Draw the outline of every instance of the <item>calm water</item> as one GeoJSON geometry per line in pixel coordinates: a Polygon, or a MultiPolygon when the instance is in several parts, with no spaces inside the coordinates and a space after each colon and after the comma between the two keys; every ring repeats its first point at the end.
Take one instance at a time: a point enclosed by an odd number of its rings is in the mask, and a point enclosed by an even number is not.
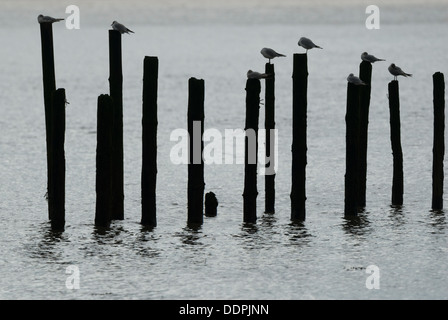
{"type": "Polygon", "coordinates": [[[448,19],[446,5],[381,7],[381,30],[365,29],[365,6],[346,1],[337,8],[309,4],[299,7],[288,0],[277,7],[265,1],[208,5],[205,9],[195,3],[171,1],[166,5],[135,1],[125,8],[116,1],[107,6],[102,2],[79,1],[81,13],[81,30],[67,30],[62,23],[54,26],[57,86],[65,88],[68,100],[66,142],[66,230],[60,234],[51,233],[47,219],[45,143],[39,27],[36,18],[39,13],[65,17],[66,4],[54,1],[4,1],[1,16],[8,28],[0,29],[0,38],[9,45],[0,48],[0,152],[0,299],[448,299],[448,227],[445,212],[431,212],[432,120],[432,74],[437,71],[447,72],[448,19]],[[204,219],[204,225],[197,231],[186,226],[186,166],[172,164],[168,155],[175,142],[170,142],[170,133],[176,128],[186,128],[187,94],[189,77],[204,78],[206,88],[206,128],[227,129],[244,128],[245,74],[248,69],[263,71],[266,60],[258,53],[266,45],[288,56],[274,60],[276,71],[276,123],[279,130],[279,165],[276,181],[276,214],[264,214],[264,178],[259,178],[258,223],[250,227],[242,223],[243,165],[212,165],[205,168],[206,190],[215,192],[219,200],[218,217],[204,219]],[[123,36],[125,181],[125,220],[114,222],[107,233],[97,232],[94,226],[95,196],[96,103],[98,95],[108,92],[108,64],[107,29],[112,20],[119,20],[137,33],[123,36]],[[373,65],[372,95],[369,132],[367,205],[358,222],[343,219],[345,156],[345,110],[346,78],[349,73],[358,73],[360,56],[364,50],[388,61],[373,65]],[[306,34],[325,49],[309,51],[307,218],[303,225],[290,224],[290,177],[292,54],[303,51],[297,47],[297,39],[306,34]],[[159,56],[158,227],[150,232],[140,226],[141,112],[142,66],[144,55],[159,56]],[[392,79],[386,68],[393,61],[415,77],[400,80],[401,109],[405,183],[404,207],[391,209],[392,156],[390,147],[387,83],[392,79]],[[80,290],[67,290],[65,269],[72,264],[80,269],[80,290]],[[380,271],[380,290],[368,290],[365,285],[368,265],[377,265],[380,271]]]}

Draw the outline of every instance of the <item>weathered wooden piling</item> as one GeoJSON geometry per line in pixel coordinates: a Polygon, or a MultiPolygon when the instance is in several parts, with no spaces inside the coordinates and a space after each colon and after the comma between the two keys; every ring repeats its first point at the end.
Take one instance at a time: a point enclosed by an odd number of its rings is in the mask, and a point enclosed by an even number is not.
{"type": "Polygon", "coordinates": [[[65,173],[66,169],[65,162],[65,151],[64,147],[65,139],[65,112],[66,100],[65,89],[61,88],[54,92],[52,103],[52,115],[50,121],[52,143],[52,161],[53,183],[48,195],[49,205],[52,209],[53,214],[51,218],[51,229],[60,231],[64,230],[65,224],[65,173]]]}
{"type": "Polygon", "coordinates": [[[292,74],[293,84],[292,121],[292,184],[290,197],[291,199],[291,220],[296,221],[304,221],[306,216],[306,176],[307,154],[307,83],[308,77],[307,54],[294,54],[293,59],[293,76],[292,74]]]}
{"type": "Polygon", "coordinates": [[[275,136],[271,136],[275,133],[275,74],[274,65],[270,63],[266,63],[265,68],[265,73],[270,75],[265,81],[265,128],[266,132],[265,163],[265,213],[275,213],[275,157],[275,136]]]}
{"type": "Polygon", "coordinates": [[[216,216],[217,215],[217,211],[218,201],[216,197],[215,193],[210,191],[211,192],[206,193],[205,196],[205,216],[212,217],[216,216]]]}
{"type": "Polygon", "coordinates": [[[110,226],[112,206],[113,206],[112,181],[112,168],[113,128],[113,101],[109,95],[101,95],[98,97],[97,108],[97,138],[96,161],[96,200],[95,223],[96,227],[104,227],[106,228],[110,226]]]}
{"type": "MultiPolygon", "coordinates": [[[[43,84],[44,107],[45,115],[46,138],[47,160],[47,174],[48,178],[47,183],[47,196],[49,196],[50,190],[53,189],[53,176],[51,160],[52,160],[52,143],[51,130],[52,104],[53,94],[56,89],[53,42],[52,23],[40,23],[41,42],[42,60],[43,84]]],[[[49,203],[49,219],[51,220],[53,214],[52,207],[49,203]]]]}
{"type": "Polygon", "coordinates": [[[204,130],[204,104],[205,92],[204,79],[189,78],[188,112],[187,116],[189,139],[189,153],[188,176],[188,188],[187,192],[188,206],[188,217],[187,224],[200,225],[203,223],[204,208],[204,190],[205,186],[204,179],[204,162],[202,157],[204,145],[202,137],[204,130]]]}
{"type": "Polygon", "coordinates": [[[443,197],[444,175],[444,170],[443,165],[445,149],[445,85],[443,73],[437,72],[433,75],[433,97],[434,119],[433,153],[432,191],[432,210],[443,210],[443,197]]]}
{"type": "Polygon", "coordinates": [[[113,204],[112,209],[111,218],[114,219],[120,220],[124,219],[124,166],[123,162],[124,158],[123,151],[123,104],[122,87],[123,83],[122,66],[122,57],[121,34],[115,30],[109,30],[109,69],[110,73],[109,77],[110,93],[110,97],[112,98],[114,110],[113,133],[112,175],[113,204]]]}
{"type": "Polygon", "coordinates": [[[398,80],[393,80],[388,85],[389,108],[390,112],[390,124],[391,130],[390,134],[391,138],[391,144],[393,156],[393,170],[392,193],[392,205],[397,206],[401,206],[403,203],[403,156],[401,142],[401,129],[400,114],[399,91],[398,80]]]}
{"type": "Polygon", "coordinates": [[[157,167],[157,128],[158,124],[157,103],[158,75],[158,58],[145,56],[144,60],[143,93],[142,138],[142,171],[141,175],[142,211],[141,224],[151,227],[157,226],[156,211],[156,189],[157,167]]]}
{"type": "Polygon", "coordinates": [[[359,165],[359,169],[358,176],[359,174],[358,204],[358,208],[364,208],[366,205],[366,191],[367,169],[367,160],[368,138],[369,110],[370,106],[371,88],[372,64],[366,61],[360,62],[359,77],[366,85],[360,86],[360,110],[359,117],[360,121],[359,126],[359,157],[358,161],[359,165]]]}
{"type": "Polygon", "coordinates": [[[260,104],[260,100],[261,84],[259,79],[248,79],[246,83],[246,108],[245,131],[245,159],[244,180],[243,203],[243,221],[246,223],[255,223],[257,219],[257,204],[256,202],[258,194],[257,183],[258,147],[259,112],[260,104]]]}
{"type": "Polygon", "coordinates": [[[347,84],[347,92],[346,115],[345,119],[346,123],[346,161],[344,205],[344,216],[348,218],[358,216],[358,201],[359,179],[359,138],[360,96],[359,92],[361,87],[349,82],[347,84]]]}

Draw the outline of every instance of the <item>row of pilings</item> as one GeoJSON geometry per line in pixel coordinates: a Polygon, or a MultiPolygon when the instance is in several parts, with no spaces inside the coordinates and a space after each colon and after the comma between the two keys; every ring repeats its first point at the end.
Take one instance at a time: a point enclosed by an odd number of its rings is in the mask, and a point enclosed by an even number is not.
{"type": "MultiPolygon", "coordinates": [[[[124,220],[123,147],[123,88],[121,34],[114,30],[109,30],[109,93],[98,95],[97,108],[96,191],[95,226],[102,228],[108,228],[112,220],[124,220]]],[[[63,230],[65,225],[65,154],[64,147],[65,125],[65,89],[56,87],[54,64],[52,23],[41,23],[42,61],[47,154],[48,182],[47,186],[49,219],[53,230],[63,230]]],[[[346,126],[346,160],[344,214],[347,218],[356,217],[366,204],[367,148],[372,65],[363,61],[360,65],[359,77],[367,84],[362,86],[347,83],[346,126]]],[[[188,84],[188,102],[187,125],[189,136],[189,153],[187,199],[187,224],[197,226],[203,223],[204,209],[206,217],[217,215],[218,202],[214,192],[205,194],[203,150],[205,84],[203,79],[190,78],[188,84]]],[[[157,130],[158,122],[157,95],[159,62],[157,57],[145,56],[143,71],[142,123],[141,224],[148,227],[157,227],[156,202],[157,168],[157,130]]],[[[292,119],[291,221],[302,222],[306,217],[307,117],[308,60],[306,54],[294,54],[292,80],[292,119]]],[[[249,134],[245,136],[244,187],[243,194],[243,222],[255,223],[257,219],[257,198],[258,138],[261,84],[259,79],[248,79],[246,83],[246,107],[245,132],[251,131],[255,136],[250,142],[249,134]]],[[[265,213],[275,212],[275,126],[275,72],[273,63],[266,63],[265,73],[270,75],[265,81],[265,109],[266,149],[265,194],[265,213]]],[[[434,93],[433,199],[432,208],[439,211],[443,208],[444,110],[444,78],[442,73],[438,72],[433,75],[434,93]]],[[[392,205],[400,207],[403,203],[403,156],[400,133],[400,111],[398,81],[388,83],[391,143],[393,158],[392,205]]]]}

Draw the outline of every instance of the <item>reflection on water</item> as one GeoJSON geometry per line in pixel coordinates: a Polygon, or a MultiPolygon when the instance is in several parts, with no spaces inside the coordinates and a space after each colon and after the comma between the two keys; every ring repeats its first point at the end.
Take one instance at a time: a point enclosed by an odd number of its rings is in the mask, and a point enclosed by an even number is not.
{"type": "Polygon", "coordinates": [[[202,230],[202,226],[193,224],[187,224],[187,226],[182,229],[182,232],[179,232],[174,235],[175,236],[180,238],[182,243],[189,246],[193,245],[194,246],[200,246],[204,244],[200,241],[202,239],[203,235],[202,230]]]}
{"type": "Polygon", "coordinates": [[[346,234],[360,236],[364,236],[371,232],[372,231],[370,227],[369,228],[370,222],[368,218],[368,214],[365,210],[361,210],[356,217],[347,217],[343,216],[343,220],[342,227],[346,234]]]}
{"type": "Polygon", "coordinates": [[[68,238],[66,233],[59,231],[53,231],[51,227],[51,223],[48,221],[42,223],[37,227],[38,231],[36,235],[42,238],[36,240],[35,242],[31,237],[27,240],[32,240],[24,244],[27,253],[28,252],[33,258],[41,258],[45,260],[56,261],[62,259],[62,252],[61,248],[58,244],[65,242],[69,242],[68,238]]]}
{"type": "Polygon", "coordinates": [[[301,246],[309,243],[311,240],[312,235],[310,234],[308,230],[305,226],[305,222],[297,221],[292,221],[287,227],[286,231],[286,235],[287,235],[289,240],[289,244],[293,245],[297,245],[301,246]]]}
{"type": "Polygon", "coordinates": [[[106,244],[118,245],[122,243],[123,239],[119,236],[121,236],[128,233],[128,231],[124,229],[122,225],[112,225],[111,227],[107,228],[99,227],[95,227],[92,233],[93,238],[97,243],[101,245],[106,244]]]}
{"type": "Polygon", "coordinates": [[[248,223],[244,222],[242,225],[242,226],[241,230],[245,232],[241,234],[243,235],[245,234],[249,235],[252,235],[257,233],[259,229],[259,226],[255,223],[248,223]]]}
{"type": "Polygon", "coordinates": [[[438,232],[444,232],[444,231],[446,227],[446,218],[445,214],[443,210],[431,210],[429,214],[429,222],[432,227],[438,232]]]}
{"type": "Polygon", "coordinates": [[[301,246],[309,244],[312,236],[306,227],[304,222],[291,221],[287,224],[279,224],[279,219],[275,214],[265,213],[256,224],[250,223],[243,223],[239,234],[233,236],[236,238],[242,240],[243,248],[247,249],[251,249],[274,248],[280,245],[283,246],[301,246]]]}
{"type": "Polygon", "coordinates": [[[393,226],[398,227],[400,227],[404,225],[406,221],[406,216],[404,212],[404,207],[402,206],[397,206],[391,205],[390,208],[391,208],[389,211],[389,216],[392,222],[393,222],[393,226]]]}

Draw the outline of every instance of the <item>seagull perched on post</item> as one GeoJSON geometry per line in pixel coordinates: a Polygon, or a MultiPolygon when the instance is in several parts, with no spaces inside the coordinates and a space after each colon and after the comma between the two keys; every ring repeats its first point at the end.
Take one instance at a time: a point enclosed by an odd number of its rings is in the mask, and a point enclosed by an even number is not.
{"type": "Polygon", "coordinates": [[[375,57],[375,56],[368,54],[367,52],[363,52],[361,55],[361,59],[364,61],[368,62],[373,63],[377,61],[385,61],[384,59],[380,59],[375,57]]]}
{"type": "Polygon", "coordinates": [[[313,43],[313,41],[305,37],[301,37],[298,42],[298,45],[306,49],[307,52],[309,49],[316,48],[323,49],[323,48],[313,43]]]}
{"type": "Polygon", "coordinates": [[[264,79],[269,77],[270,76],[269,74],[256,72],[257,71],[248,70],[247,74],[247,78],[250,79],[264,79]]]}
{"type": "Polygon", "coordinates": [[[405,73],[401,68],[397,66],[393,63],[388,67],[389,72],[394,76],[394,80],[397,80],[397,77],[401,75],[401,76],[408,77],[412,77],[412,74],[405,73]]]}
{"type": "Polygon", "coordinates": [[[278,53],[274,50],[270,48],[263,48],[260,52],[265,58],[269,59],[269,64],[270,62],[270,60],[275,58],[276,57],[286,57],[285,55],[278,53]]]}
{"type": "Polygon", "coordinates": [[[365,83],[359,78],[353,75],[355,74],[352,73],[351,72],[347,78],[347,80],[350,84],[351,83],[355,85],[366,85],[366,83],[365,83]]]}
{"type": "Polygon", "coordinates": [[[113,29],[120,32],[120,34],[127,33],[134,33],[134,32],[126,27],[122,24],[118,23],[117,21],[113,21],[113,23],[111,25],[113,29]]]}
{"type": "Polygon", "coordinates": [[[49,16],[45,16],[41,14],[38,17],[38,22],[41,23],[52,23],[64,20],[63,18],[54,18],[49,16]]]}

